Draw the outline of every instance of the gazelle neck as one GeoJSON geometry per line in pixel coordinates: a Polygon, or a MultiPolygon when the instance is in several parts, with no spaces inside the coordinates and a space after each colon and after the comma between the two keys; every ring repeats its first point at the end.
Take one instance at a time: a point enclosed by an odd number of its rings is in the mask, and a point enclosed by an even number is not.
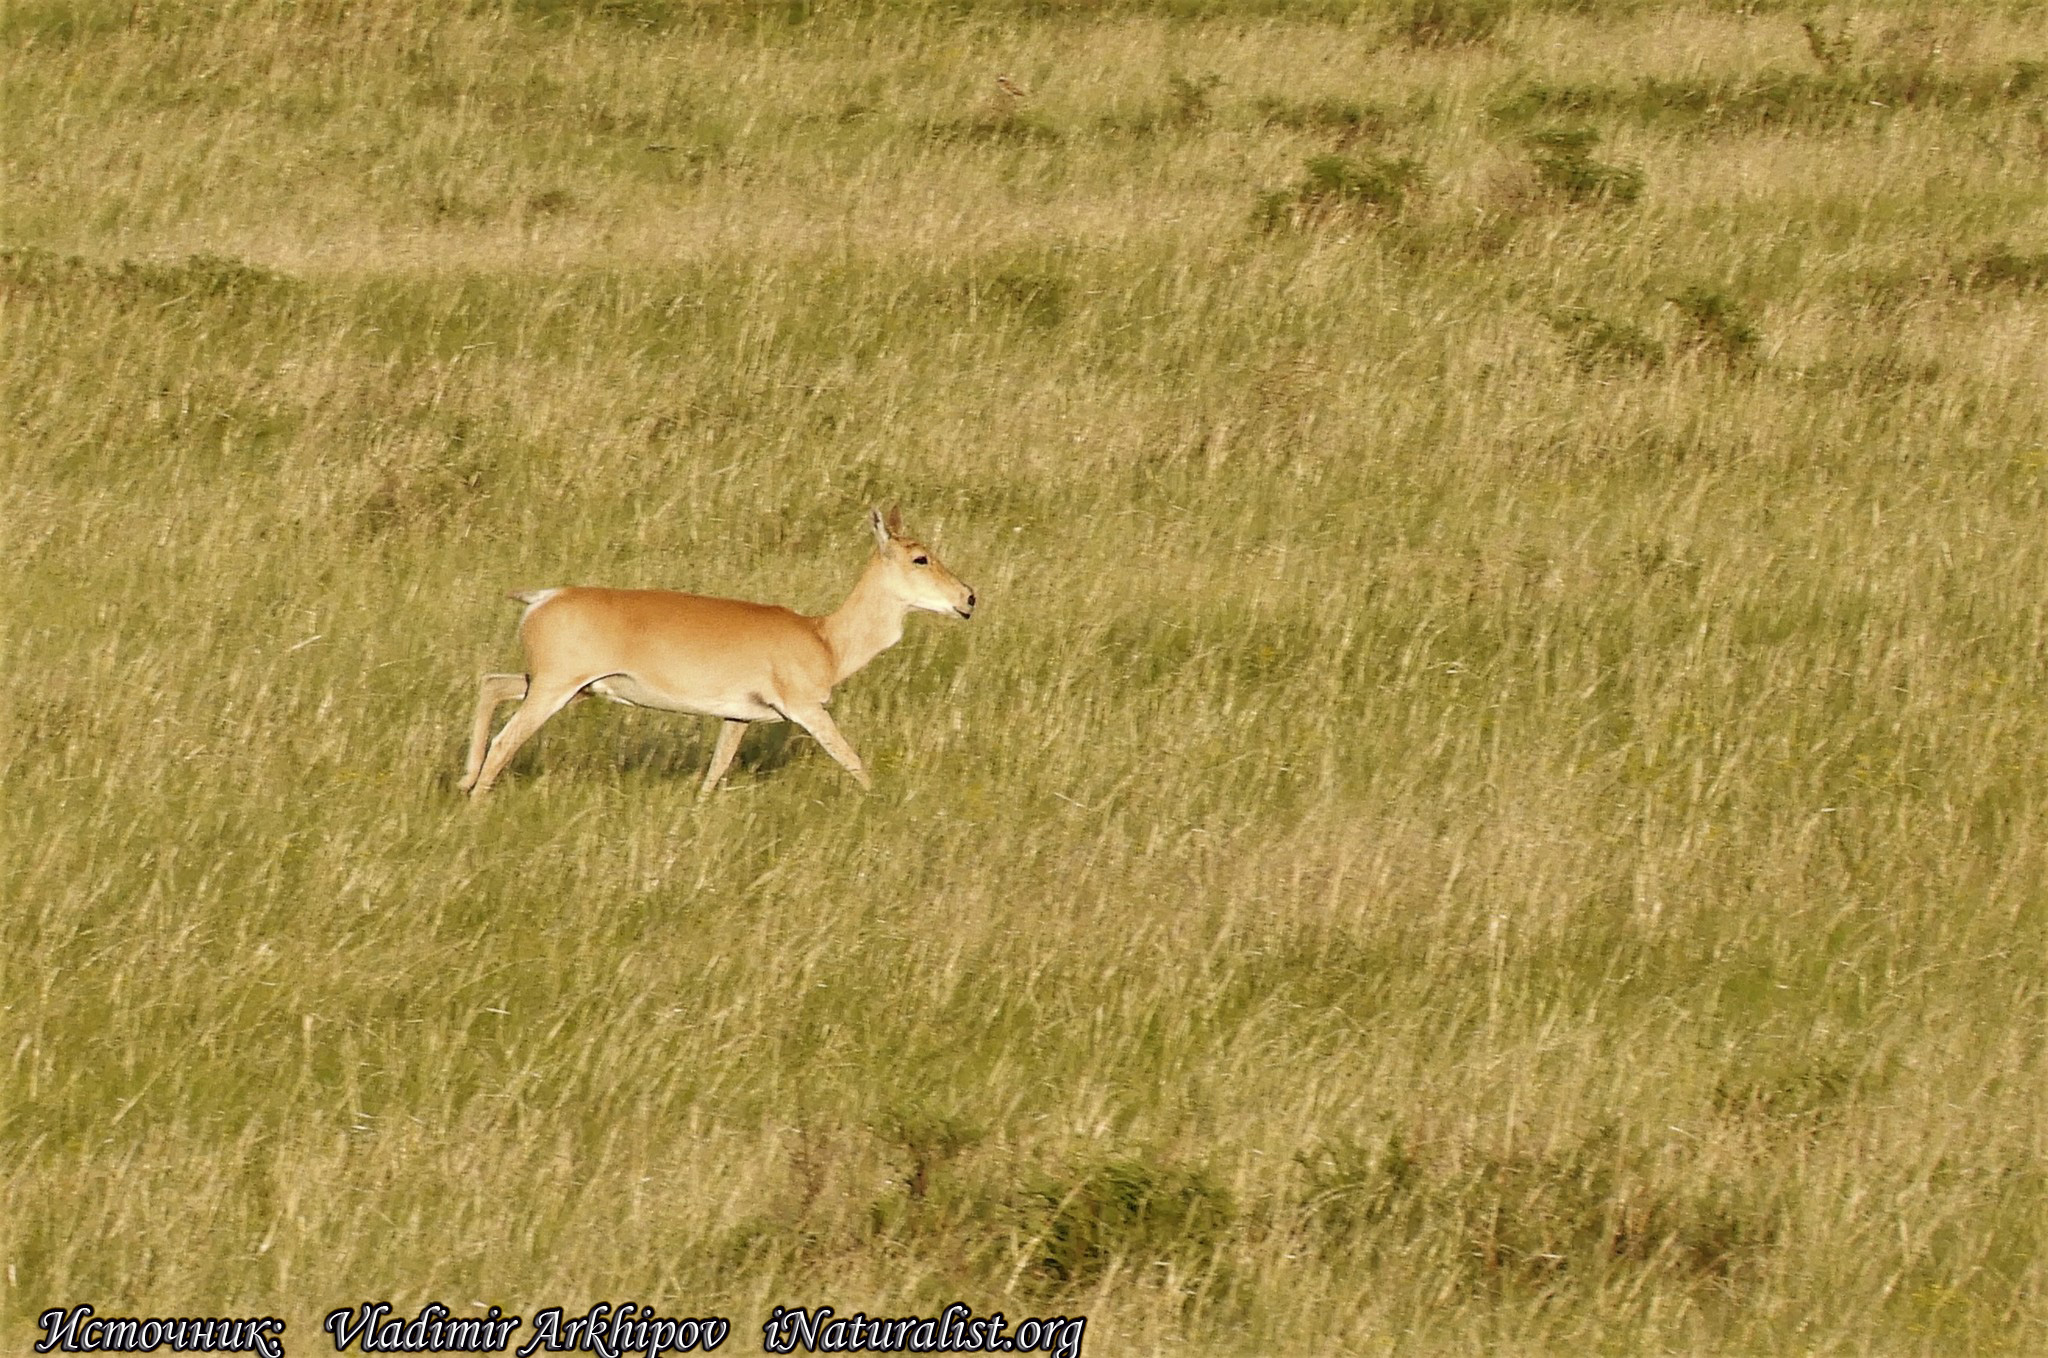
{"type": "Polygon", "coordinates": [[[863,573],[840,608],[818,619],[819,632],[832,652],[835,662],[835,683],[842,681],[869,663],[876,655],[901,640],[908,606],[888,591],[881,577],[886,565],[878,554],[863,573]]]}

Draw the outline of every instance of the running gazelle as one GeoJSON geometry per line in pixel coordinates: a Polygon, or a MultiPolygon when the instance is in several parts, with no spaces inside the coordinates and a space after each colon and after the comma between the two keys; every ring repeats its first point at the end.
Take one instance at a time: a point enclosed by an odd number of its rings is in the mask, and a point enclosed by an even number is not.
{"type": "Polygon", "coordinates": [[[812,617],[778,606],[662,590],[567,587],[514,592],[510,597],[528,605],[518,628],[529,666],[524,674],[484,674],[461,788],[475,797],[489,791],[520,747],[557,711],[586,692],[627,704],[722,718],[721,730],[699,795],[709,794],[730,767],[748,723],[789,719],[806,729],[865,789],[872,784],[860,760],[825,710],[833,688],[901,638],[907,613],[919,610],[970,618],[977,597],[921,543],[904,535],[899,512],[869,512],[876,551],[845,601],[832,613],[812,617]],[[494,739],[490,728],[500,704],[522,702],[494,739]]]}

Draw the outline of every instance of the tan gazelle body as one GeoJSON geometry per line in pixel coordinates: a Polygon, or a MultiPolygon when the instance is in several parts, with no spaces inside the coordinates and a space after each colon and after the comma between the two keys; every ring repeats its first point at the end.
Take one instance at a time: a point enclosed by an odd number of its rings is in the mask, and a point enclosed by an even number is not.
{"type": "Polygon", "coordinates": [[[900,515],[870,510],[876,552],[842,606],[816,618],[777,606],[668,591],[573,587],[517,592],[510,597],[528,605],[519,627],[529,672],[483,676],[462,789],[476,796],[488,791],[523,744],[565,704],[587,692],[627,704],[722,718],[723,723],[701,792],[708,795],[729,768],[748,723],[789,719],[806,729],[865,789],[871,784],[861,762],[825,710],[833,688],[901,638],[906,615],[914,609],[970,618],[976,596],[922,544],[903,535],[900,515]],[[523,703],[493,740],[490,728],[499,705],[519,699],[523,703]]]}

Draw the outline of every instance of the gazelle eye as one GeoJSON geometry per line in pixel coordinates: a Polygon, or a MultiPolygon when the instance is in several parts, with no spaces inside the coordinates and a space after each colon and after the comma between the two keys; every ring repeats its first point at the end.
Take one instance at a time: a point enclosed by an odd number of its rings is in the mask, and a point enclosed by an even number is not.
{"type": "Polygon", "coordinates": [[[919,555],[912,558],[912,564],[923,566],[929,564],[929,558],[924,555],[919,555]]]}

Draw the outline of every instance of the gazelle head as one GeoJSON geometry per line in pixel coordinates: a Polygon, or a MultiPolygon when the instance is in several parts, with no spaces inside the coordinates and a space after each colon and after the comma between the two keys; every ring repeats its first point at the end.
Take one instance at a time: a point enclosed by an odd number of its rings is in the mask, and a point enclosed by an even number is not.
{"type": "Polygon", "coordinates": [[[899,510],[893,506],[885,513],[879,509],[870,509],[870,525],[876,541],[882,581],[888,592],[909,608],[970,618],[977,599],[972,589],[951,573],[925,545],[904,535],[899,510]]]}

